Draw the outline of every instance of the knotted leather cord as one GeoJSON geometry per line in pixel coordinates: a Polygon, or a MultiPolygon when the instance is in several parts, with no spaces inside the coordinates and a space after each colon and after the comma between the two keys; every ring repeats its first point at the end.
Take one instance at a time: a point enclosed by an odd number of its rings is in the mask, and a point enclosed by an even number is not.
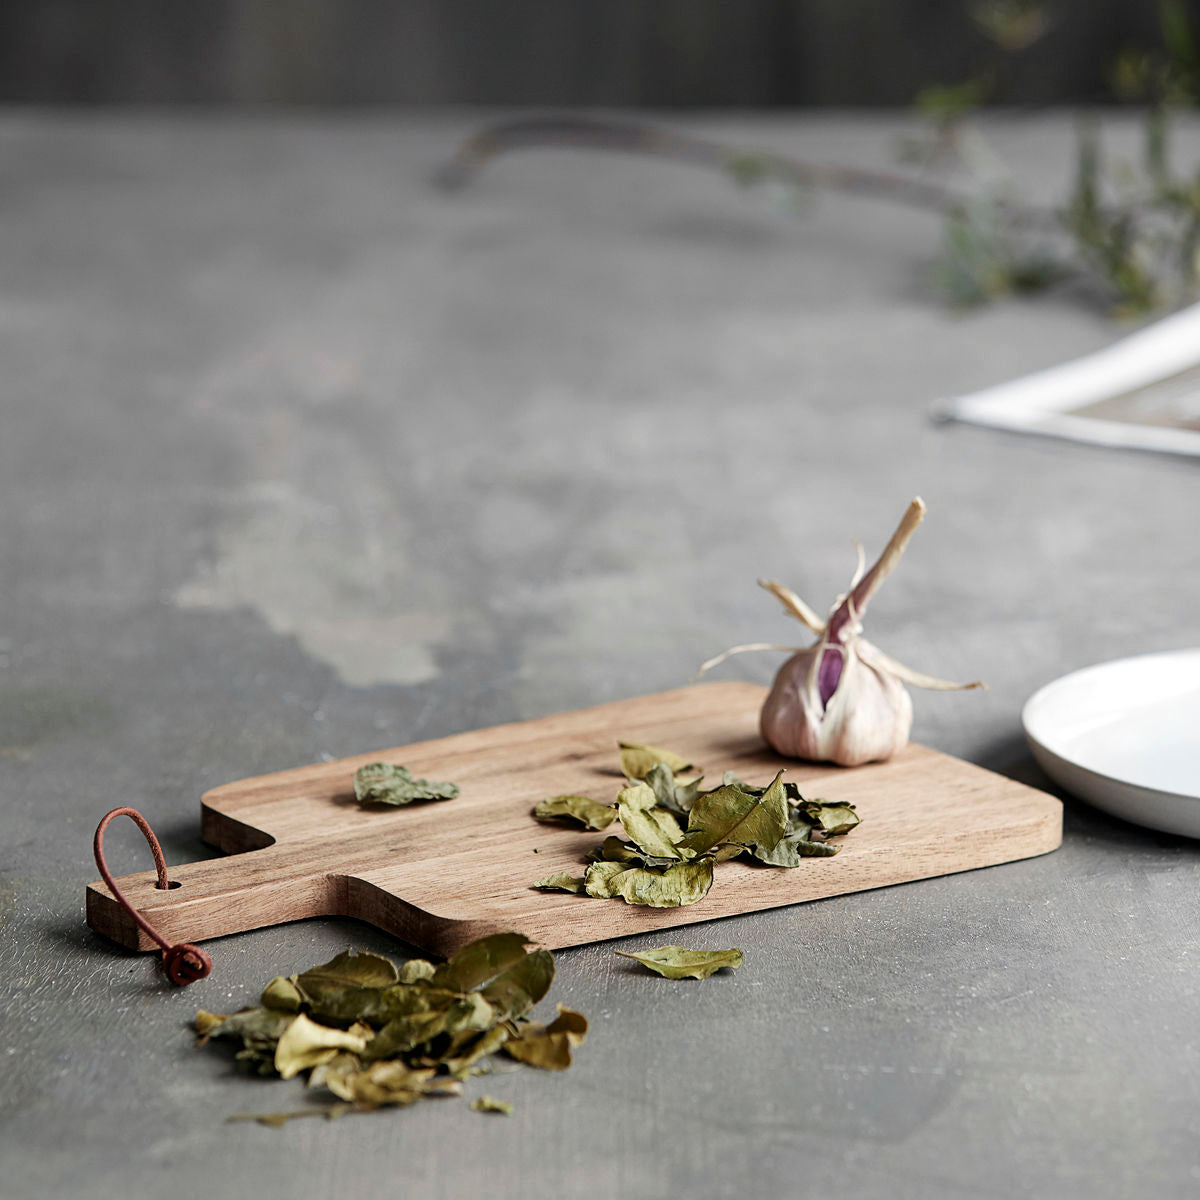
{"type": "Polygon", "coordinates": [[[139,927],[163,949],[163,970],[173,984],[184,986],[207,976],[211,972],[212,962],[206,952],[191,943],[170,944],[129,902],[118,887],[107,865],[103,850],[103,833],[113,818],[122,815],[130,817],[145,836],[153,855],[158,878],[157,888],[165,891],[171,887],[164,856],[157,838],[144,816],[133,807],[123,806],[109,811],[100,821],[95,832],[93,846],[95,861],[102,877],[114,897],[139,927]]]}

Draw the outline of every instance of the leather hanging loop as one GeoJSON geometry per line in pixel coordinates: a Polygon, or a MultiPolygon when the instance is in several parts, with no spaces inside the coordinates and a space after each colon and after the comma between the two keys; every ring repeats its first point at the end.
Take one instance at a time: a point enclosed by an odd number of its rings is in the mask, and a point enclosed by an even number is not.
{"type": "Polygon", "coordinates": [[[105,883],[115,898],[139,927],[163,949],[163,970],[172,984],[184,986],[207,976],[212,970],[211,958],[205,951],[190,943],[170,944],[129,902],[118,887],[107,865],[103,850],[103,835],[108,825],[115,817],[123,815],[131,818],[144,835],[153,855],[158,879],[157,888],[165,890],[171,887],[164,856],[157,838],[144,816],[133,807],[123,806],[109,811],[99,822],[94,837],[93,848],[96,864],[105,883]]]}

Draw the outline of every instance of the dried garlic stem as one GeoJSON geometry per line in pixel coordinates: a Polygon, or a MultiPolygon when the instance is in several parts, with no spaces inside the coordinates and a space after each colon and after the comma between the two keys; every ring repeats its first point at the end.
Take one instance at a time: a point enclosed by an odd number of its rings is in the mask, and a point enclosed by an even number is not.
{"type": "Polygon", "coordinates": [[[826,639],[840,639],[847,625],[856,626],[861,619],[870,600],[896,565],[913,533],[924,517],[927,508],[919,496],[912,501],[887,545],[874,565],[852,588],[850,592],[829,620],[825,631],[826,639]]]}
{"type": "Polygon", "coordinates": [[[821,634],[825,631],[825,622],[790,589],[778,582],[759,578],[758,585],[772,593],[784,606],[786,612],[799,620],[814,633],[821,634]]]}

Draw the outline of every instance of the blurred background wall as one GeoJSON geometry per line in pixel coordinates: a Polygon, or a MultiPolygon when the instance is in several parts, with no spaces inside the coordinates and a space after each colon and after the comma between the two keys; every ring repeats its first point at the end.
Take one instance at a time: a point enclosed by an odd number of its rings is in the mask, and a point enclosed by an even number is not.
{"type": "MultiPolygon", "coordinates": [[[[923,85],[970,77],[989,50],[968,0],[282,0],[43,0],[31,3],[8,2],[0,6],[0,100],[35,103],[168,104],[232,103],[709,106],[893,105],[909,103],[923,85]]],[[[1048,31],[1035,45],[1007,59],[992,96],[998,102],[1040,104],[1102,100],[1109,94],[1106,72],[1123,47],[1157,42],[1159,15],[1155,0],[1046,0],[1048,31]]],[[[980,0],[993,7],[1021,0],[980,0]]]]}

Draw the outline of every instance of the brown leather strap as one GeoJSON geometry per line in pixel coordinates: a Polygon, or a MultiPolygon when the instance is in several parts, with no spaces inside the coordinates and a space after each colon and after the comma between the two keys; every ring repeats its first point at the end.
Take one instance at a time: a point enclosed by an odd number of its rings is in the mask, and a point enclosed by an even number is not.
{"type": "Polygon", "coordinates": [[[130,817],[145,836],[153,855],[158,878],[157,887],[164,890],[172,887],[160,844],[149,824],[139,811],[124,805],[108,812],[100,821],[95,832],[93,847],[96,864],[105,883],[116,899],[139,927],[163,949],[163,969],[172,984],[183,986],[208,976],[213,965],[207,953],[191,943],[171,944],[133,907],[119,889],[107,865],[103,851],[103,833],[113,818],[123,815],[130,817]]]}

